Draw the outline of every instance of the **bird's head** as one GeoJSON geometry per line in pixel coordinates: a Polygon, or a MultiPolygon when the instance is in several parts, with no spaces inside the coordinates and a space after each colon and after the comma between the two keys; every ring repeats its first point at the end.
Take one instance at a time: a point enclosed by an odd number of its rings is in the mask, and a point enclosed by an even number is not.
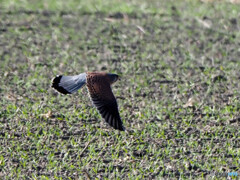
{"type": "Polygon", "coordinates": [[[116,74],[113,74],[109,73],[107,74],[110,80],[110,84],[112,84],[118,80],[119,78],[120,77],[116,74]]]}

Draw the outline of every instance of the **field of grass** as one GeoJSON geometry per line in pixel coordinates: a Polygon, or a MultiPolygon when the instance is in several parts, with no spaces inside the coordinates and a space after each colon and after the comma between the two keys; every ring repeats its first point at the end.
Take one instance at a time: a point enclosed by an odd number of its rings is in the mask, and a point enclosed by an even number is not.
{"type": "Polygon", "coordinates": [[[66,1],[43,0],[35,2],[30,0],[14,1],[0,0],[0,7],[0,132],[0,179],[167,179],[226,179],[229,172],[238,172],[238,179],[240,174],[240,29],[240,5],[222,2],[208,3],[187,0],[177,1],[139,1],[135,0],[122,2],[120,0],[108,1],[93,0],[77,2],[72,0],[66,1]],[[127,132],[119,132],[105,124],[89,99],[86,87],[74,95],[60,95],[51,88],[51,79],[58,74],[73,75],[88,71],[103,71],[120,74],[121,78],[112,88],[118,102],[120,113],[127,132]]]}

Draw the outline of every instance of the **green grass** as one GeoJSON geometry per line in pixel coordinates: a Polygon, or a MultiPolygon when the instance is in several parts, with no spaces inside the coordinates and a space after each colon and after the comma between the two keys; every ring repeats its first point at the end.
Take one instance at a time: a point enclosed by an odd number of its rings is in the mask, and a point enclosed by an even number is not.
{"type": "Polygon", "coordinates": [[[239,83],[240,76],[239,19],[240,6],[221,2],[215,3],[202,3],[198,1],[153,1],[149,2],[131,1],[77,1],[40,1],[10,1],[2,0],[0,27],[0,128],[0,179],[152,179],[168,178],[173,179],[212,179],[227,178],[227,172],[240,172],[239,126],[240,122],[239,83]],[[85,88],[74,95],[65,96],[57,94],[51,87],[51,79],[58,74],[72,75],[88,71],[105,71],[121,75],[121,79],[112,88],[119,105],[120,114],[127,132],[118,132],[105,124],[91,103],[85,88]]]}

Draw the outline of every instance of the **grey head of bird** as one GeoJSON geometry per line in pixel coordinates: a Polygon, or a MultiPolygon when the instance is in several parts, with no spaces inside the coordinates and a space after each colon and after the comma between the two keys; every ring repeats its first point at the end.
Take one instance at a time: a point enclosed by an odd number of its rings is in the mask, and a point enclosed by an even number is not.
{"type": "Polygon", "coordinates": [[[109,76],[110,84],[116,83],[115,82],[119,79],[119,75],[110,73],[107,73],[108,78],[109,76]]]}

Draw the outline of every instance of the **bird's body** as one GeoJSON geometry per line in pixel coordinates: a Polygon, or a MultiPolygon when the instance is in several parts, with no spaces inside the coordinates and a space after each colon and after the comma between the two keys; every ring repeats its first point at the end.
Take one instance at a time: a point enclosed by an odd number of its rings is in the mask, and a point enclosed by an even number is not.
{"type": "Polygon", "coordinates": [[[58,76],[54,78],[52,83],[52,87],[61,93],[66,94],[71,94],[75,92],[86,84],[87,86],[90,97],[93,103],[107,123],[115,129],[119,130],[124,131],[125,129],[122,124],[122,123],[118,110],[118,106],[115,98],[112,92],[111,87],[110,85],[117,81],[118,79],[118,75],[114,74],[107,73],[101,72],[88,72],[86,73],[82,73],[78,75],[74,76],[58,76]]]}

